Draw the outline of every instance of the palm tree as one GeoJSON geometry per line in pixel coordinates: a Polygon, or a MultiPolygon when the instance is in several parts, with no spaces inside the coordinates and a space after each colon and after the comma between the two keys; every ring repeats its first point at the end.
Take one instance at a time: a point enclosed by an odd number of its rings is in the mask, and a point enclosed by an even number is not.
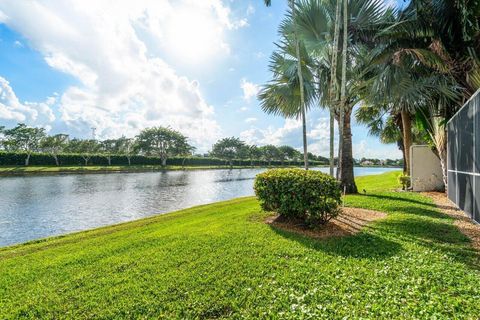
{"type": "Polygon", "coordinates": [[[287,36],[277,47],[279,48],[271,56],[269,68],[273,75],[273,79],[262,88],[258,95],[261,105],[263,111],[270,114],[280,115],[287,118],[302,118],[304,162],[306,161],[305,168],[308,169],[308,161],[306,129],[306,112],[315,100],[316,94],[314,76],[311,70],[308,66],[312,63],[303,45],[300,48],[300,55],[303,61],[301,74],[303,75],[302,86],[299,77],[298,66],[295,49],[295,44],[287,36]],[[302,101],[301,97],[302,90],[304,97],[302,101]]]}
{"type": "Polygon", "coordinates": [[[370,96],[380,99],[379,103],[389,103],[392,109],[400,111],[403,119],[404,141],[408,160],[409,144],[411,132],[410,125],[412,114],[423,125],[440,159],[443,168],[445,185],[447,185],[446,164],[446,133],[444,124],[480,85],[480,63],[475,53],[480,49],[480,28],[478,18],[479,7],[442,0],[427,1],[423,0],[415,0],[405,9],[398,12],[393,22],[377,39],[379,44],[372,60],[375,69],[372,73],[378,79],[368,84],[371,90],[370,96]]]}
{"type": "Polygon", "coordinates": [[[390,10],[385,11],[382,0],[352,0],[343,2],[343,16],[340,12],[340,2],[332,0],[305,0],[298,4],[297,21],[300,37],[309,51],[317,62],[318,82],[324,93],[329,91],[328,95],[317,93],[324,104],[335,110],[335,116],[339,124],[339,164],[338,177],[342,186],[347,193],[355,193],[357,189],[354,181],[351,126],[351,115],[353,107],[358,101],[357,86],[356,82],[364,72],[358,53],[366,46],[370,49],[375,47],[374,38],[382,29],[384,23],[391,14],[390,10]],[[328,21],[328,26],[324,27],[319,21],[324,20],[328,21]],[[337,61],[340,56],[342,62],[339,66],[337,61]],[[342,49],[338,48],[341,40],[342,49]],[[340,79],[336,74],[341,74],[340,79]],[[340,15],[344,19],[339,19],[340,15]]]}
{"type": "MultiPolygon", "coordinates": [[[[302,127],[304,162],[304,166],[307,171],[308,169],[307,135],[306,124],[306,111],[304,87],[304,81],[302,71],[302,62],[300,52],[300,40],[298,34],[298,29],[295,23],[294,28],[293,36],[295,44],[295,49],[297,64],[297,69],[300,91],[300,99],[301,109],[300,111],[302,123],[302,127]]],[[[295,0],[289,0],[290,13],[293,21],[295,21],[296,7],[295,0]]],[[[271,0],[263,0],[267,6],[271,5],[271,0]]]]}
{"type": "Polygon", "coordinates": [[[439,80],[442,86],[432,90],[431,96],[420,110],[419,116],[424,119],[423,123],[430,136],[438,154],[442,165],[445,185],[448,186],[446,160],[446,129],[445,124],[455,113],[480,87],[480,59],[478,55],[480,51],[480,3],[476,1],[460,1],[438,0],[431,1],[421,0],[414,0],[408,8],[416,13],[415,23],[431,31],[432,36],[427,43],[429,51],[435,53],[441,60],[440,68],[436,65],[435,72],[443,71],[439,80]]]}
{"type": "Polygon", "coordinates": [[[335,106],[338,100],[337,95],[337,77],[336,73],[337,69],[337,63],[339,47],[339,41],[340,19],[340,1],[336,0],[336,5],[334,21],[335,25],[334,30],[333,46],[331,54],[331,59],[330,90],[330,98],[332,103],[330,107],[330,169],[330,175],[333,176],[334,172],[334,134],[335,106]]]}
{"type": "Polygon", "coordinates": [[[333,176],[334,172],[334,131],[335,111],[338,99],[337,81],[335,81],[337,72],[337,68],[330,68],[331,65],[337,65],[338,51],[338,35],[340,28],[337,22],[340,14],[340,2],[337,1],[337,4],[335,16],[331,16],[330,12],[325,4],[321,1],[301,1],[297,9],[297,14],[295,23],[302,41],[308,49],[309,55],[314,64],[309,66],[316,74],[318,103],[320,108],[328,107],[330,114],[330,175],[333,176]],[[324,78],[321,73],[325,70],[320,70],[327,64],[330,75],[324,78]],[[331,28],[335,22],[333,46],[331,39],[331,28]],[[324,79],[330,79],[330,84],[323,83],[324,79]]]}

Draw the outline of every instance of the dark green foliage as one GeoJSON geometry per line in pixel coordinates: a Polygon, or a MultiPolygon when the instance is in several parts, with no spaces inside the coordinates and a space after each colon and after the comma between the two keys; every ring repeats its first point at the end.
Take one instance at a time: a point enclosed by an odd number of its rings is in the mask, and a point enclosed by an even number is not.
{"type": "Polygon", "coordinates": [[[213,145],[211,153],[215,157],[223,159],[226,161],[228,161],[231,166],[233,165],[233,159],[241,158],[247,155],[245,151],[246,146],[244,142],[237,138],[233,137],[228,137],[230,138],[225,138],[218,141],[213,145]]]}
{"type": "Polygon", "coordinates": [[[167,161],[169,158],[181,156],[190,156],[195,148],[187,142],[188,138],[179,132],[168,127],[154,127],[152,128],[147,128],[141,131],[137,138],[137,144],[140,151],[145,155],[158,157],[162,159],[161,165],[163,166],[167,165],[167,161]]]}
{"type": "Polygon", "coordinates": [[[254,186],[255,192],[261,203],[262,208],[267,211],[274,211],[287,218],[300,219],[306,222],[310,225],[326,223],[332,218],[338,215],[341,201],[341,194],[340,189],[336,180],[328,175],[317,171],[309,171],[298,169],[273,169],[257,175],[254,186]]]}
{"type": "MultiPolygon", "coordinates": [[[[167,165],[172,166],[181,166],[182,164],[186,166],[218,166],[225,165],[225,161],[217,158],[203,157],[177,157],[167,159],[167,165]]],[[[162,162],[161,158],[144,156],[131,156],[129,164],[126,156],[120,155],[111,155],[111,165],[161,165],[162,162]]],[[[26,154],[22,153],[6,152],[0,151],[0,166],[23,166],[25,161],[26,154]]],[[[81,166],[85,165],[84,158],[78,154],[58,154],[59,165],[64,166],[81,166]]],[[[55,160],[51,155],[40,153],[33,153],[30,158],[30,165],[55,166],[55,160]]],[[[232,160],[234,166],[264,166],[268,165],[268,161],[254,160],[232,160]]],[[[104,166],[108,165],[108,159],[102,154],[92,155],[88,161],[88,165],[100,165],[104,166]]],[[[300,161],[293,161],[288,164],[300,166],[304,163],[300,161]]],[[[316,161],[309,161],[313,165],[323,165],[327,163],[316,161]]],[[[271,165],[277,166],[282,165],[282,161],[272,161],[271,165]]]]}

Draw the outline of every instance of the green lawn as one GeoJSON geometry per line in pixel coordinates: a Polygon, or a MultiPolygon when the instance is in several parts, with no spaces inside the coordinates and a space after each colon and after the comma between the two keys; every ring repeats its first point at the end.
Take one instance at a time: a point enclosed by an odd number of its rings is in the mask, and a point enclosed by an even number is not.
{"type": "Polygon", "coordinates": [[[389,216],[372,224],[356,236],[319,241],[276,230],[262,222],[265,217],[254,198],[243,198],[190,209],[124,224],[8,248],[0,250],[0,318],[227,318],[280,318],[284,319],[317,318],[455,318],[478,319],[480,312],[480,272],[478,256],[471,248],[468,241],[452,223],[451,218],[438,212],[431,201],[418,194],[385,191],[396,186],[396,173],[358,178],[359,190],[366,189],[367,195],[348,196],[347,205],[385,211],[389,216]]]}

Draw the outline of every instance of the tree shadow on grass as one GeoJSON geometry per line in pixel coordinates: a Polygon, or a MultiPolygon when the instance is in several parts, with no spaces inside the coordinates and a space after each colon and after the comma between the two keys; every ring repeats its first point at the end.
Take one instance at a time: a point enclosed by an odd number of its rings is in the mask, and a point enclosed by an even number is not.
{"type": "Polygon", "coordinates": [[[448,220],[451,218],[446,214],[442,213],[437,210],[424,208],[412,205],[403,206],[399,208],[393,205],[387,205],[389,206],[385,206],[386,211],[390,212],[394,212],[396,211],[405,214],[421,217],[427,217],[431,218],[444,220],[444,219],[448,220]]]}
{"type": "Polygon", "coordinates": [[[449,216],[437,210],[437,206],[435,204],[402,197],[398,197],[390,195],[376,194],[369,195],[361,195],[360,198],[374,198],[380,200],[384,203],[388,203],[382,209],[388,212],[400,212],[406,214],[410,214],[419,216],[423,216],[440,219],[449,219],[449,216]]]}
{"type": "MultiPolygon", "coordinates": [[[[424,201],[420,201],[415,199],[411,199],[407,197],[396,196],[379,193],[375,193],[377,194],[360,194],[360,196],[373,198],[377,198],[383,200],[389,200],[407,202],[417,204],[424,206],[434,207],[435,209],[436,205],[433,203],[429,203],[424,201]]],[[[412,193],[410,194],[414,194],[416,193],[412,193]]]]}
{"type": "MultiPolygon", "coordinates": [[[[357,234],[344,237],[335,237],[327,239],[314,239],[292,232],[283,230],[271,225],[270,228],[276,233],[287,239],[295,241],[307,247],[333,255],[363,259],[382,260],[398,254],[405,249],[403,244],[415,244],[438,251],[475,270],[480,270],[480,254],[473,248],[469,246],[470,240],[455,226],[443,220],[437,221],[426,219],[420,215],[411,218],[407,215],[403,218],[387,219],[376,222],[374,225],[365,227],[367,229],[357,234]]],[[[409,213],[407,208],[407,214],[415,214],[414,206],[409,213]]]]}
{"type": "Polygon", "coordinates": [[[470,241],[468,237],[463,234],[455,225],[441,221],[432,221],[427,219],[409,217],[404,219],[389,219],[377,222],[374,229],[389,238],[394,238],[404,242],[414,243],[434,250],[438,250],[452,258],[458,262],[462,263],[476,270],[480,270],[480,255],[474,248],[469,245],[470,241]]]}
{"type": "Polygon", "coordinates": [[[457,227],[452,224],[439,221],[435,221],[414,217],[408,217],[403,219],[391,219],[378,222],[375,226],[376,229],[384,233],[388,233],[392,236],[408,236],[416,240],[420,239],[433,242],[434,243],[460,244],[466,244],[469,242],[468,238],[459,231],[457,227]]]}
{"type": "Polygon", "coordinates": [[[334,237],[327,239],[314,239],[292,232],[283,230],[271,225],[270,228],[276,233],[287,239],[295,241],[309,248],[324,252],[332,255],[336,255],[344,257],[349,257],[361,259],[368,259],[381,260],[393,256],[402,250],[402,246],[398,243],[370,233],[363,233],[342,237],[334,237]]]}

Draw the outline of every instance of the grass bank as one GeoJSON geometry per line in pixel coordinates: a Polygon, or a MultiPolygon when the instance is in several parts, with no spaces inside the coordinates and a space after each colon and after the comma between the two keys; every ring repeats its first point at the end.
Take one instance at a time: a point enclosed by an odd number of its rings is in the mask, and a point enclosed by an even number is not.
{"type": "Polygon", "coordinates": [[[376,222],[354,236],[319,241],[275,229],[264,223],[265,217],[254,198],[244,198],[202,206],[128,223],[21,245],[0,250],[0,318],[213,318],[226,317],[299,319],[304,318],[477,318],[480,313],[480,274],[477,254],[472,249],[467,238],[453,225],[450,217],[439,212],[430,200],[418,194],[387,191],[396,185],[396,172],[358,178],[359,188],[367,191],[366,195],[349,196],[346,200],[347,205],[387,212],[387,218],[376,222]]]}
{"type": "Polygon", "coordinates": [[[237,169],[264,168],[257,166],[253,167],[249,166],[186,166],[167,166],[163,167],[159,165],[143,165],[121,166],[112,166],[26,166],[0,166],[0,175],[11,175],[34,174],[44,174],[67,173],[93,173],[126,172],[144,172],[153,171],[176,170],[197,170],[230,169],[230,168],[237,169]]]}

